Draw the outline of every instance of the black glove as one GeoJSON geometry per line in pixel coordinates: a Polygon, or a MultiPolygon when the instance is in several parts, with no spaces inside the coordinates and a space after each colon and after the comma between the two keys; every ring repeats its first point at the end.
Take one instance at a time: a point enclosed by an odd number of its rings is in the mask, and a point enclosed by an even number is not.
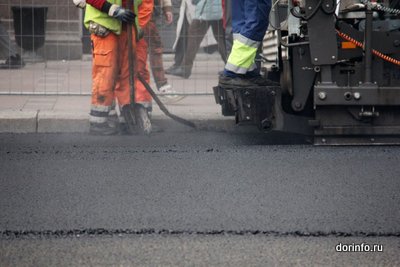
{"type": "Polygon", "coordinates": [[[112,9],[113,9],[113,12],[110,15],[115,18],[121,21],[126,23],[133,24],[136,16],[135,13],[128,9],[123,8],[119,6],[116,6],[115,8],[110,9],[111,12],[112,9]]]}

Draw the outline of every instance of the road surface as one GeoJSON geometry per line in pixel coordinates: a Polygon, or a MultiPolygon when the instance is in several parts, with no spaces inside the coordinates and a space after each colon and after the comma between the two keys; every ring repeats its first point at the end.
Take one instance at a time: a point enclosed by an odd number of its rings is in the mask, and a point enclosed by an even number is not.
{"type": "Polygon", "coordinates": [[[375,147],[315,147],[301,141],[299,137],[276,135],[270,136],[254,133],[201,132],[177,130],[157,133],[150,137],[138,136],[93,137],[86,135],[44,134],[18,135],[0,134],[0,265],[36,266],[41,265],[100,265],[145,266],[151,265],[188,266],[301,265],[317,264],[328,265],[400,265],[400,147],[393,146],[375,147]],[[384,252],[334,252],[339,243],[350,245],[382,245],[384,252]]]}

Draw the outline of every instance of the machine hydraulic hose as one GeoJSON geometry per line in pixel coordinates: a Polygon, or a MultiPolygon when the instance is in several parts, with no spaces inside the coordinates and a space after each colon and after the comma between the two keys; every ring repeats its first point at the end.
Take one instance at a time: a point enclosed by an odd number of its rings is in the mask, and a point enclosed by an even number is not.
{"type": "Polygon", "coordinates": [[[375,2],[363,1],[361,2],[364,4],[370,6],[372,10],[380,11],[391,14],[395,15],[399,15],[400,14],[400,10],[398,9],[387,7],[384,6],[380,4],[375,2]]]}
{"type": "MultiPolygon", "coordinates": [[[[374,49],[372,49],[372,53],[378,57],[386,61],[396,65],[399,66],[400,66],[400,60],[395,59],[384,54],[374,49]]],[[[336,30],[337,34],[342,38],[347,41],[348,41],[356,45],[357,47],[364,48],[364,44],[358,41],[346,34],[341,32],[338,30],[336,30]]]]}

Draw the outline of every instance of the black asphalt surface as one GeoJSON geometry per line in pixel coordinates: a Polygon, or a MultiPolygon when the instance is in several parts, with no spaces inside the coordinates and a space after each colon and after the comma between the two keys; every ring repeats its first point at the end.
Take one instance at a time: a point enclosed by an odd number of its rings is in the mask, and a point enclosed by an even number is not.
{"type": "Polygon", "coordinates": [[[86,135],[44,134],[0,134],[0,266],[276,266],[309,265],[368,266],[395,266],[400,264],[400,146],[370,147],[315,147],[304,142],[304,137],[277,134],[204,132],[178,130],[154,134],[150,137],[134,136],[95,137],[86,135]],[[338,243],[351,244],[381,244],[385,252],[337,253],[335,248],[338,243]]]}
{"type": "MultiPolygon", "coordinates": [[[[287,145],[265,145],[272,140],[260,134],[238,134],[199,132],[166,132],[147,137],[95,137],[83,135],[0,135],[0,212],[0,231],[46,231],[94,229],[141,231],[177,231],[189,233],[203,233],[219,231],[255,231],[311,235],[339,233],[355,235],[400,235],[400,147],[315,147],[307,144],[287,145]]],[[[275,141],[284,142],[285,137],[275,136],[275,141]]]]}

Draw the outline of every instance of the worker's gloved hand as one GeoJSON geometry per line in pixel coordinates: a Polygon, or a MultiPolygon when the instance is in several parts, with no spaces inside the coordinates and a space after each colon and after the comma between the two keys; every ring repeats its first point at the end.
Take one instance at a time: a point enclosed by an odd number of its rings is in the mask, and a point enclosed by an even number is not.
{"type": "Polygon", "coordinates": [[[134,23],[136,15],[135,14],[135,13],[128,9],[123,8],[117,5],[113,4],[110,9],[109,11],[109,15],[123,22],[131,24],[134,23]]]}

